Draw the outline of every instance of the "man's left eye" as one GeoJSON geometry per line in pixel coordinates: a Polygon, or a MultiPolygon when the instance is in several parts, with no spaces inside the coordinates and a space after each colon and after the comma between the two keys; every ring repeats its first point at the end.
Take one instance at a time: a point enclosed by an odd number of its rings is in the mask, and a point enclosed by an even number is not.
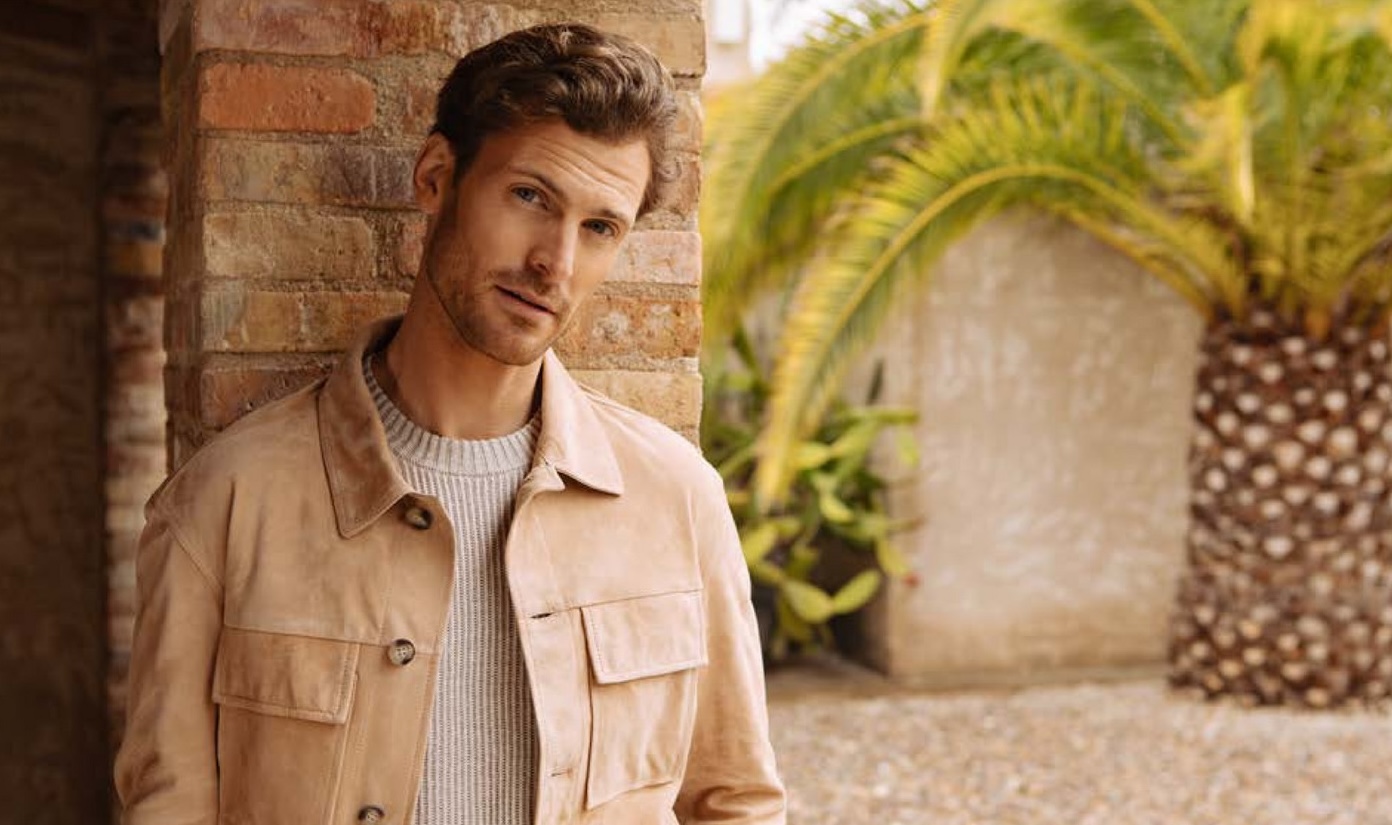
{"type": "Polygon", "coordinates": [[[612,237],[618,235],[618,230],[610,223],[603,221],[589,221],[584,224],[590,231],[605,237],[612,237]]]}

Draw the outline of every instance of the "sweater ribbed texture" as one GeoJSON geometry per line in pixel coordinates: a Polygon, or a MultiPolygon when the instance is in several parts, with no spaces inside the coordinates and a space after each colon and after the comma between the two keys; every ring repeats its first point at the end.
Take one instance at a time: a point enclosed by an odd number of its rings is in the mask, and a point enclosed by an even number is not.
{"type": "Polygon", "coordinates": [[[503,551],[518,489],[531,464],[540,422],[535,416],[525,428],[501,438],[475,441],[450,439],[429,432],[409,420],[380,388],[365,360],[365,377],[386,431],[388,444],[409,487],[439,500],[455,531],[454,586],[428,734],[425,766],[414,819],[415,825],[530,825],[539,758],[531,696],[505,574],[503,551]]]}

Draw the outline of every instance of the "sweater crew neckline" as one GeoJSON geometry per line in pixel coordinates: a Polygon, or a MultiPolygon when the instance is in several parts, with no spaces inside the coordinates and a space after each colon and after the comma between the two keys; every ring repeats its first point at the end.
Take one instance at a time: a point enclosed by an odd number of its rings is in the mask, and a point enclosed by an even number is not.
{"type": "Polygon", "coordinates": [[[540,415],[535,415],[521,428],[504,436],[488,439],[454,439],[431,432],[412,421],[395,405],[376,380],[371,367],[372,354],[363,359],[364,378],[385,429],[388,445],[399,460],[442,473],[472,476],[493,475],[530,467],[540,427],[540,415]]]}

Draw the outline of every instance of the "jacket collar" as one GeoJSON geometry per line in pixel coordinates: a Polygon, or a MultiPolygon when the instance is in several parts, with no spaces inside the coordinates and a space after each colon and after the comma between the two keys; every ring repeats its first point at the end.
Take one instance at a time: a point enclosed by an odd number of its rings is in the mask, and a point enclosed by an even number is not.
{"type": "MultiPolygon", "coordinates": [[[[353,537],[391,508],[400,498],[412,492],[400,474],[387,442],[385,431],[363,376],[362,362],[366,353],[382,348],[396,332],[401,320],[399,316],[378,321],[361,334],[325,381],[318,402],[321,446],[338,528],[345,539],[353,537]]],[[[622,477],[609,438],[585,392],[571,377],[550,349],[544,357],[541,379],[541,428],[532,467],[560,473],[592,489],[614,495],[623,493],[622,477]]]]}

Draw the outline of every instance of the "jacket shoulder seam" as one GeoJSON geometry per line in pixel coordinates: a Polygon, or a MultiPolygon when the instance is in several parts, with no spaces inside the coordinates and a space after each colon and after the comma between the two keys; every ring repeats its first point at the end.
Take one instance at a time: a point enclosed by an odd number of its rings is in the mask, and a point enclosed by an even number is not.
{"type": "Polygon", "coordinates": [[[222,582],[217,576],[213,575],[199,553],[191,549],[193,543],[173,515],[163,505],[157,505],[156,512],[167,524],[174,539],[174,544],[196,569],[207,585],[214,594],[220,593],[222,589],[222,582]]]}

